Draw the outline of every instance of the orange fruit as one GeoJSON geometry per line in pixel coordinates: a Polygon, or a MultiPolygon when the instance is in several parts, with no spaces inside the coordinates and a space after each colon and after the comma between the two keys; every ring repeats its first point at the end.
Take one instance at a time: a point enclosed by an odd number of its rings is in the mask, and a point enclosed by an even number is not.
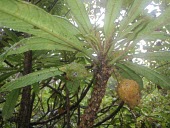
{"type": "Polygon", "coordinates": [[[123,100],[131,109],[132,107],[132,109],[140,103],[141,96],[140,95],[140,88],[137,82],[136,81],[127,79],[123,79],[120,83],[117,88],[117,92],[121,100],[123,100]]]}

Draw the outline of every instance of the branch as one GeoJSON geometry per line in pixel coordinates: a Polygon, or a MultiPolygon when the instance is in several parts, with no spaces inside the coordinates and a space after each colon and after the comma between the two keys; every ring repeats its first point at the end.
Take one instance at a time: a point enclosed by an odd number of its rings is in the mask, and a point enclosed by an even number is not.
{"type": "Polygon", "coordinates": [[[60,91],[53,87],[47,84],[46,87],[48,87],[54,91],[56,93],[65,98],[65,97],[60,91]]]}
{"type": "Polygon", "coordinates": [[[4,60],[5,63],[11,67],[14,67],[14,65],[13,65],[9,62],[6,60],[4,60]]]}
{"type": "Polygon", "coordinates": [[[99,126],[108,120],[112,118],[113,119],[123,106],[124,104],[123,100],[119,105],[117,109],[114,111],[108,116],[104,119],[93,126],[94,127],[98,127],[99,126]]]}
{"type": "Polygon", "coordinates": [[[67,124],[67,128],[68,128],[72,127],[70,125],[70,101],[69,96],[70,94],[68,89],[65,85],[66,95],[66,108],[65,108],[67,112],[66,114],[67,124]]]}
{"type": "Polygon", "coordinates": [[[37,0],[34,4],[37,5],[40,1],[41,3],[41,0],[37,0]]]}
{"type": "Polygon", "coordinates": [[[48,12],[50,12],[54,7],[58,1],[59,0],[54,0],[54,1],[48,8],[48,12]]]}
{"type": "MultiPolygon", "coordinates": [[[[77,107],[86,95],[94,81],[94,77],[95,79],[94,75],[93,77],[89,84],[88,85],[88,86],[85,90],[81,95],[79,100],[74,104],[71,106],[70,105],[70,110],[72,110],[77,107]]],[[[38,122],[32,122],[31,125],[32,127],[34,125],[45,124],[56,119],[58,119],[62,116],[66,114],[67,112],[65,109],[63,112],[58,115],[56,114],[57,115],[53,117],[44,121],[38,122]]]]}
{"type": "Polygon", "coordinates": [[[104,108],[98,111],[98,113],[105,113],[118,101],[118,97],[116,100],[112,101],[111,105],[107,106],[104,108]]]}

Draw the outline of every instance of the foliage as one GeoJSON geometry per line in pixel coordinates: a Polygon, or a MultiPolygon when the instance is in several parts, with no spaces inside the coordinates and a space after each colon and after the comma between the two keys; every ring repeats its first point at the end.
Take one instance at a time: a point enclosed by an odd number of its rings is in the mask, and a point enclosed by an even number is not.
{"type": "Polygon", "coordinates": [[[2,87],[0,91],[2,92],[5,91],[9,91],[19,88],[24,87],[24,86],[33,84],[39,81],[41,81],[48,78],[53,77],[51,76],[61,75],[62,72],[58,71],[58,69],[54,68],[49,69],[51,68],[47,69],[46,69],[32,73],[29,74],[25,76],[21,77],[14,81],[6,84],[2,87]]]}
{"type": "Polygon", "coordinates": [[[148,127],[168,127],[170,126],[169,121],[168,121],[170,117],[169,114],[169,101],[167,99],[169,96],[169,89],[168,91],[158,90],[157,88],[153,88],[149,94],[145,92],[144,91],[142,104],[138,107],[141,109],[139,111],[141,114],[142,115],[137,118],[137,124],[140,128],[143,124],[143,126],[148,127]]]}
{"type": "Polygon", "coordinates": [[[0,107],[3,108],[2,113],[2,117],[4,121],[1,125],[4,127],[10,124],[12,127],[17,124],[17,118],[20,109],[17,104],[21,104],[22,95],[21,91],[25,87],[31,87],[31,110],[32,110],[30,127],[67,127],[78,127],[83,122],[80,122],[81,116],[86,108],[90,107],[87,99],[94,99],[97,97],[90,97],[90,93],[96,92],[99,96],[106,91],[105,98],[101,97],[102,102],[101,106],[96,115],[93,127],[100,127],[166,127],[170,127],[169,106],[169,90],[170,86],[169,71],[169,33],[170,29],[169,25],[170,17],[169,18],[170,9],[168,1],[146,0],[122,0],[116,1],[112,0],[102,1],[97,0],[93,1],[84,0],[84,4],[81,0],[47,0],[30,0],[30,3],[19,0],[1,0],[0,3],[0,61],[0,90],[1,94],[0,99],[0,107]],[[141,104],[132,110],[120,101],[116,92],[116,85],[124,78],[136,81],[140,86],[143,95],[141,104]],[[32,72],[28,74],[24,74],[25,68],[23,64],[25,60],[24,56],[27,51],[32,51],[32,67],[31,65],[32,72]],[[96,78],[103,78],[110,73],[108,87],[104,86],[96,86],[97,83],[96,78]],[[149,5],[159,6],[159,10],[154,10],[149,13],[146,7],[149,5]],[[104,25],[100,26],[98,22],[104,15],[104,25]],[[160,11],[161,15],[157,16],[160,11]],[[103,88],[102,92],[98,91],[103,88]],[[103,8],[104,12],[100,12],[103,8]]]}

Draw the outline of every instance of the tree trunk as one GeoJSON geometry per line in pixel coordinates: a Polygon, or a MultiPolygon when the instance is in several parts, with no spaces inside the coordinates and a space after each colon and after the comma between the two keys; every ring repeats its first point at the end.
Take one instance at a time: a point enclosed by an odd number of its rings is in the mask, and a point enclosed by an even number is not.
{"type": "MultiPolygon", "coordinates": [[[[22,91],[22,95],[21,100],[20,109],[18,119],[18,128],[29,128],[31,115],[31,86],[26,86],[28,87],[24,87],[22,91]]],[[[25,55],[24,62],[24,73],[22,74],[26,75],[30,73],[32,68],[32,52],[30,51],[27,52],[23,55],[25,55]]]]}
{"type": "Polygon", "coordinates": [[[67,128],[71,128],[70,117],[70,96],[69,98],[70,94],[68,89],[65,84],[66,92],[66,112],[67,110],[66,118],[67,122],[66,120],[67,124],[67,128]]]}
{"type": "Polygon", "coordinates": [[[82,114],[81,121],[79,127],[80,128],[91,128],[93,126],[95,118],[99,109],[100,105],[105,94],[107,83],[108,80],[112,72],[112,70],[111,68],[107,66],[107,64],[105,60],[101,58],[99,62],[101,63],[97,66],[97,67],[96,71],[95,76],[96,77],[93,89],[91,96],[91,98],[89,102],[88,106],[85,110],[83,116],[82,114]]]}

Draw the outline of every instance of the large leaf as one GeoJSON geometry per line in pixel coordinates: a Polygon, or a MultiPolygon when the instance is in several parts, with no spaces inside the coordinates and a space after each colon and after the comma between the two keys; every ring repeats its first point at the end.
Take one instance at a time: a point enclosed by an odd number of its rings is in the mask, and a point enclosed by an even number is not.
{"type": "Polygon", "coordinates": [[[141,74],[139,75],[143,76],[154,83],[159,85],[164,88],[170,89],[170,79],[168,77],[161,74],[155,71],[150,69],[151,68],[147,68],[147,67],[132,63],[128,62],[124,62],[125,65],[134,71],[138,74],[141,74]]]}
{"type": "Polygon", "coordinates": [[[148,27],[152,30],[156,28],[158,28],[164,26],[168,24],[170,24],[169,22],[170,18],[169,15],[170,11],[170,7],[166,8],[166,10],[164,12],[163,11],[161,15],[154,20],[149,24],[148,23],[148,27]]]}
{"type": "Polygon", "coordinates": [[[170,52],[166,51],[161,51],[163,52],[149,52],[136,54],[132,55],[134,58],[140,58],[150,60],[166,61],[170,61],[170,52]]]}
{"type": "Polygon", "coordinates": [[[145,36],[143,39],[143,40],[147,41],[145,40],[150,41],[152,41],[158,39],[164,41],[164,40],[169,41],[170,41],[170,34],[168,34],[164,32],[155,31],[145,36]]]}
{"type": "Polygon", "coordinates": [[[120,14],[122,4],[123,0],[108,0],[106,8],[106,11],[104,25],[104,30],[106,38],[106,40],[110,38],[111,38],[112,35],[114,30],[115,30],[116,24],[114,23],[116,19],[120,14]]]}
{"type": "Polygon", "coordinates": [[[128,79],[132,79],[137,82],[140,86],[141,90],[143,87],[143,83],[142,78],[131,69],[127,67],[127,66],[123,64],[117,63],[116,66],[120,68],[119,71],[122,76],[128,79]]]}
{"type": "Polygon", "coordinates": [[[6,28],[4,28],[5,33],[10,37],[11,37],[11,38],[14,42],[18,42],[19,41],[19,37],[12,31],[6,28]]]}
{"type": "Polygon", "coordinates": [[[69,21],[60,17],[55,17],[46,12],[42,9],[38,8],[38,7],[33,5],[26,2],[10,0],[1,0],[0,3],[0,16],[1,14],[0,21],[0,27],[5,26],[17,30],[25,32],[36,35],[37,36],[49,39],[57,42],[58,43],[66,44],[76,49],[76,50],[83,51],[83,45],[76,37],[77,33],[78,35],[79,33],[76,27],[72,25],[69,21]]]}
{"type": "Polygon", "coordinates": [[[15,71],[17,69],[10,67],[1,67],[0,65],[0,70],[1,74],[2,72],[15,71]]]}
{"type": "Polygon", "coordinates": [[[170,7],[169,7],[163,12],[162,13],[162,14],[154,19],[154,20],[151,21],[143,31],[141,34],[141,35],[145,35],[149,34],[158,29],[161,28],[166,25],[170,24],[169,22],[170,20],[169,13],[170,15],[170,7]]]}
{"type": "Polygon", "coordinates": [[[12,71],[6,72],[0,75],[0,82],[1,82],[6,79],[12,75],[13,75],[19,71],[14,70],[16,71],[12,71]]]}
{"type": "Polygon", "coordinates": [[[90,32],[91,30],[92,32],[92,26],[90,22],[90,20],[88,16],[87,12],[84,5],[83,6],[83,2],[80,0],[67,0],[67,3],[71,10],[71,14],[72,13],[74,18],[75,18],[77,25],[78,23],[78,28],[80,29],[83,34],[89,34],[90,32]]]}
{"type": "Polygon", "coordinates": [[[145,19],[142,19],[128,26],[127,27],[122,33],[120,33],[119,37],[117,39],[118,41],[123,39],[124,37],[125,36],[133,32],[135,29],[136,28],[142,24],[144,21],[145,23],[145,19]]]}
{"type": "Polygon", "coordinates": [[[111,59],[112,58],[110,63],[112,64],[123,56],[127,54],[129,51],[130,50],[134,49],[136,45],[142,38],[137,36],[139,35],[139,33],[145,29],[146,25],[147,27],[148,21],[146,20],[141,20],[136,23],[134,23],[126,28],[127,29],[122,30],[124,31],[118,35],[117,39],[112,42],[116,41],[115,45],[112,45],[109,50],[108,54],[112,53],[113,49],[114,51],[116,46],[116,49],[120,49],[125,48],[125,50],[123,50],[122,54],[121,54],[115,58],[112,55],[111,59]]]}
{"type": "Polygon", "coordinates": [[[57,69],[59,68],[49,68],[51,69],[46,69],[32,73],[29,74],[19,78],[14,81],[8,83],[4,85],[0,88],[0,92],[6,91],[10,91],[15,89],[24,87],[43,80],[57,75],[61,75],[63,73],[57,69]]]}
{"type": "Polygon", "coordinates": [[[72,81],[67,81],[66,86],[70,93],[75,94],[77,92],[80,85],[80,81],[76,80],[72,81]]]}
{"type": "Polygon", "coordinates": [[[60,68],[60,70],[66,73],[67,78],[73,81],[79,80],[87,77],[89,74],[86,69],[85,66],[85,65],[73,62],[72,63],[65,65],[64,66],[60,68]]]}
{"type": "Polygon", "coordinates": [[[128,25],[129,27],[129,24],[135,20],[140,14],[141,16],[141,14],[144,10],[144,8],[153,0],[134,0],[134,1],[130,8],[129,7],[128,13],[121,23],[120,26],[120,31],[121,31],[127,28],[128,25]]]}
{"type": "Polygon", "coordinates": [[[20,92],[20,89],[16,89],[14,90],[8,94],[7,98],[2,110],[2,116],[4,120],[5,120],[9,119],[12,115],[14,111],[15,106],[17,102],[20,92]]]}
{"type": "Polygon", "coordinates": [[[60,44],[57,44],[56,42],[46,39],[38,37],[32,37],[30,38],[26,38],[20,41],[13,46],[12,45],[11,49],[8,50],[7,55],[16,54],[23,53],[30,50],[62,50],[71,51],[75,51],[75,50],[68,46],[60,44]]]}
{"type": "MultiPolygon", "coordinates": [[[[67,0],[67,3],[70,8],[71,12],[74,15],[72,15],[75,20],[77,25],[78,25],[78,29],[80,30],[81,34],[77,35],[82,39],[87,41],[86,42],[89,44],[87,45],[91,44],[90,45],[95,52],[97,53],[96,49],[98,49],[99,51],[100,40],[95,36],[92,24],[91,25],[90,20],[88,16],[87,12],[83,3],[81,0],[67,0]]],[[[88,53],[86,54],[91,54],[89,53],[88,53]]],[[[92,55],[91,58],[93,58],[92,55]]],[[[86,51],[87,53],[87,50],[86,51]]]]}

